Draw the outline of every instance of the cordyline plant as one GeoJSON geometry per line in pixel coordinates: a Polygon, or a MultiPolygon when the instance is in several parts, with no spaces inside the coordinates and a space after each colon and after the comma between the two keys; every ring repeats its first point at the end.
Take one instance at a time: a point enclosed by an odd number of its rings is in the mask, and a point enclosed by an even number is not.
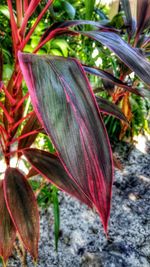
{"type": "MultiPolygon", "coordinates": [[[[75,35],[82,34],[96,40],[111,49],[126,65],[130,69],[136,73],[146,84],[150,85],[150,64],[139,50],[126,43],[119,35],[118,31],[99,22],[87,21],[73,21],[57,22],[50,26],[42,36],[32,54],[22,53],[35,29],[53,1],[48,1],[31,28],[27,27],[28,22],[41,0],[16,0],[16,12],[11,0],[7,0],[10,16],[13,46],[14,70],[8,84],[4,84],[2,80],[3,58],[2,52],[0,56],[0,86],[1,92],[5,99],[0,102],[0,145],[7,167],[0,183],[0,254],[5,264],[12,252],[17,233],[25,248],[32,256],[35,261],[38,256],[39,224],[39,217],[36,199],[27,178],[37,172],[60,189],[72,195],[91,208],[95,207],[100,216],[104,229],[107,235],[112,193],[113,171],[113,159],[110,144],[101,114],[111,114],[127,123],[127,119],[117,106],[99,97],[95,97],[85,72],[97,75],[114,83],[123,95],[134,93],[139,95],[143,92],[128,85],[121,79],[117,79],[106,71],[83,65],[76,59],[48,55],[44,56],[36,55],[40,48],[56,36],[64,34],[75,35]],[[43,132],[51,138],[56,150],[54,154],[38,149],[30,148],[39,132],[43,132]],[[23,154],[32,166],[27,177],[19,168],[11,166],[11,159],[17,156],[19,161],[23,154]],[[28,98],[30,93],[33,110],[24,117],[24,101],[28,98]],[[86,31],[73,30],[73,26],[88,24],[92,26],[94,30],[86,31]],[[30,92],[23,95],[22,85],[23,75],[30,92]],[[20,133],[20,127],[21,123],[23,128],[20,133]],[[17,150],[14,144],[18,144],[17,150]]],[[[145,27],[149,25],[149,1],[142,2],[145,7],[143,21],[138,15],[135,29],[135,47],[145,27]]],[[[143,40],[143,48],[149,43],[149,39],[143,40]]],[[[129,26],[129,37],[132,33],[131,20],[129,26]]],[[[137,5],[141,6],[141,1],[139,0],[137,5]]]]}

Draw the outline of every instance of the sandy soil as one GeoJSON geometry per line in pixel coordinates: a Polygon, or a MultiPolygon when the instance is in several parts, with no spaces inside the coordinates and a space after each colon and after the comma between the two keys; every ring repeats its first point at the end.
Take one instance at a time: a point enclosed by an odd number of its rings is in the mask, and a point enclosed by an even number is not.
{"type": "MultiPolygon", "coordinates": [[[[106,239],[98,215],[93,211],[82,205],[76,200],[65,194],[60,192],[60,208],[61,234],[57,254],[54,249],[53,224],[52,226],[53,218],[51,207],[46,210],[41,211],[41,237],[39,247],[39,258],[38,267],[126,267],[150,267],[150,152],[150,146],[147,142],[146,148],[148,150],[143,153],[136,148],[129,145],[117,145],[116,150],[118,155],[122,155],[122,160],[125,168],[122,172],[118,170],[115,171],[115,179],[113,187],[113,197],[111,215],[109,225],[109,240],[106,239]]],[[[21,266],[15,254],[9,262],[9,267],[17,267],[21,266]]],[[[28,255],[27,262],[29,267],[34,266],[28,255]]]]}

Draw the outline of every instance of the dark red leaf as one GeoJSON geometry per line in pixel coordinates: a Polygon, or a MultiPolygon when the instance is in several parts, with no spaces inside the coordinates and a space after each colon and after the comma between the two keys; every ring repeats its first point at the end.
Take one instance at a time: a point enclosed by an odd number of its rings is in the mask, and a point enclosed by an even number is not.
{"type": "Polygon", "coordinates": [[[146,83],[150,86],[150,74],[149,76],[150,70],[150,63],[142,54],[138,52],[138,50],[132,47],[123,40],[118,34],[111,32],[110,32],[90,31],[88,32],[81,32],[81,33],[94,39],[106,46],[111,50],[131,69],[146,83]]]}
{"type": "Polygon", "coordinates": [[[121,0],[122,6],[123,9],[125,13],[126,21],[125,23],[127,27],[127,31],[129,35],[129,37],[132,37],[134,34],[136,30],[136,23],[134,19],[135,18],[132,18],[131,10],[130,5],[130,4],[129,0],[121,0]]]}
{"type": "Polygon", "coordinates": [[[128,121],[124,114],[120,109],[118,106],[111,102],[106,99],[105,99],[101,97],[96,97],[97,102],[99,106],[101,112],[108,114],[109,114],[116,117],[117,118],[126,122],[127,124],[128,122],[128,121]]]}
{"type": "Polygon", "coordinates": [[[47,37],[48,38],[46,38],[42,41],[40,40],[38,45],[37,46],[34,50],[33,53],[37,53],[38,50],[45,44],[49,41],[56,37],[57,36],[66,34],[64,35],[70,35],[75,36],[73,35],[78,35],[78,33],[68,29],[64,28],[65,29],[57,29],[51,32],[50,33],[47,37]]]}
{"type": "MultiPolygon", "coordinates": [[[[44,41],[52,31],[65,28],[67,29],[67,28],[80,25],[89,25],[94,26],[100,29],[110,30],[115,31],[119,31],[111,27],[105,26],[105,22],[101,21],[100,22],[87,20],[70,20],[66,21],[68,20],[65,21],[57,22],[53,24],[46,30],[41,38],[41,41],[44,41]]],[[[108,24],[108,21],[107,22],[108,24]]]]}
{"type": "Polygon", "coordinates": [[[137,34],[140,34],[145,28],[149,26],[150,20],[150,0],[137,0],[137,34]]]}
{"type": "Polygon", "coordinates": [[[16,168],[12,168],[8,167],[5,174],[4,185],[4,191],[7,207],[9,211],[12,220],[21,238],[24,245],[31,255],[32,255],[34,259],[37,259],[38,253],[39,228],[39,216],[37,204],[32,190],[27,180],[21,172],[16,168]]]}
{"type": "Polygon", "coordinates": [[[146,96],[145,93],[146,95],[146,91],[144,88],[143,91],[132,87],[127,85],[127,84],[123,82],[115,77],[110,73],[106,71],[93,67],[88,67],[90,66],[83,65],[84,69],[87,73],[101,77],[102,79],[107,80],[118,86],[123,88],[130,92],[134,93],[134,94],[142,96],[146,96]]]}
{"type": "Polygon", "coordinates": [[[15,228],[8,211],[6,206],[3,189],[3,182],[1,179],[0,184],[0,255],[3,259],[6,262],[10,255],[12,254],[13,246],[16,236],[16,232],[15,228]]]}
{"type": "Polygon", "coordinates": [[[40,128],[36,130],[34,130],[32,131],[23,135],[17,136],[19,137],[13,138],[10,142],[6,143],[9,145],[14,143],[20,140],[30,136],[33,135],[37,134],[41,131],[43,130],[40,128]]]}
{"type": "Polygon", "coordinates": [[[36,52],[46,43],[53,38],[59,35],[66,34],[77,35],[78,33],[74,31],[69,29],[71,27],[81,25],[90,25],[95,27],[99,29],[104,29],[102,30],[109,31],[117,32],[119,31],[111,27],[105,25],[106,22],[101,21],[101,22],[92,21],[86,20],[67,20],[69,21],[57,22],[51,25],[43,35],[40,40],[38,45],[34,52],[36,52]]]}
{"type": "Polygon", "coordinates": [[[71,178],[87,196],[90,196],[90,200],[94,203],[100,215],[105,231],[107,231],[108,220],[110,212],[111,194],[113,173],[111,151],[110,146],[105,127],[101,118],[97,104],[93,93],[82,67],[76,59],[51,56],[40,56],[29,54],[20,53],[19,56],[20,65],[30,93],[32,103],[35,111],[40,121],[51,138],[65,169],[71,178]]]}
{"type": "Polygon", "coordinates": [[[23,150],[23,153],[36,171],[36,174],[39,173],[43,176],[50,182],[57,186],[60,189],[66,192],[75,197],[86,204],[90,207],[92,207],[93,206],[91,202],[84,192],[82,192],[76,183],[71,179],[70,178],[64,168],[61,162],[57,156],[51,153],[45,151],[29,148],[31,149],[27,149],[23,150]]]}
{"type": "Polygon", "coordinates": [[[27,180],[28,179],[39,174],[33,167],[31,167],[27,175],[26,176],[27,180]]]}

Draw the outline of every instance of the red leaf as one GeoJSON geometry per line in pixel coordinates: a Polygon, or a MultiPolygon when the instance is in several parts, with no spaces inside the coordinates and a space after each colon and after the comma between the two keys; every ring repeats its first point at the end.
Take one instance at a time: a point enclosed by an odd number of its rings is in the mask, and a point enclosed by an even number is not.
{"type": "Polygon", "coordinates": [[[96,97],[97,102],[99,106],[101,112],[112,115],[113,116],[114,116],[119,119],[124,121],[127,125],[128,123],[128,121],[126,117],[119,107],[113,103],[109,101],[108,100],[101,97],[96,97]]]}
{"type": "Polygon", "coordinates": [[[54,31],[60,29],[58,30],[69,29],[67,28],[79,25],[90,25],[98,28],[101,29],[108,31],[113,31],[118,32],[118,30],[108,26],[105,26],[106,23],[108,23],[108,20],[107,22],[105,21],[106,22],[100,21],[101,22],[86,20],[67,20],[69,21],[57,22],[55,23],[50,26],[46,31],[41,38],[41,41],[44,41],[47,37],[48,39],[49,34],[50,34],[54,31]]]}
{"type": "Polygon", "coordinates": [[[26,176],[27,180],[28,179],[39,174],[35,169],[36,168],[31,167],[27,175],[26,176]]]}
{"type": "Polygon", "coordinates": [[[81,25],[89,25],[99,28],[97,29],[102,29],[106,31],[113,31],[117,32],[119,31],[111,27],[107,26],[105,26],[106,22],[107,21],[103,22],[104,21],[99,22],[86,20],[67,20],[69,21],[57,22],[55,23],[50,26],[42,36],[37,47],[34,51],[35,52],[36,52],[46,43],[50,40],[59,35],[66,34],[77,35],[78,33],[72,30],[69,30],[69,28],[74,26],[81,25]]]}
{"type": "Polygon", "coordinates": [[[8,167],[5,174],[4,185],[4,191],[7,207],[9,211],[12,220],[21,238],[24,245],[29,252],[33,257],[35,259],[37,259],[38,253],[39,227],[39,217],[37,204],[32,190],[27,180],[21,172],[16,168],[12,168],[8,167]]]}
{"type": "Polygon", "coordinates": [[[15,228],[8,211],[6,206],[3,189],[3,181],[0,181],[0,255],[3,259],[6,262],[10,255],[12,254],[13,246],[16,236],[16,232],[15,228]]]}
{"type": "Polygon", "coordinates": [[[91,202],[84,192],[82,192],[76,183],[69,177],[62,164],[57,156],[51,153],[44,151],[30,148],[28,149],[23,150],[23,153],[36,171],[36,173],[32,171],[29,176],[39,173],[43,176],[50,182],[54,184],[56,186],[63,191],[64,191],[75,197],[92,208],[93,206],[91,202]]]}
{"type": "Polygon", "coordinates": [[[110,211],[112,180],[113,175],[111,151],[106,131],[102,120],[99,111],[94,95],[81,65],[75,59],[51,56],[39,56],[31,54],[27,54],[19,53],[20,65],[30,93],[32,103],[39,119],[45,129],[51,138],[65,169],[70,177],[87,196],[90,196],[90,200],[94,203],[100,215],[105,231],[107,231],[108,222],[110,211]]]}

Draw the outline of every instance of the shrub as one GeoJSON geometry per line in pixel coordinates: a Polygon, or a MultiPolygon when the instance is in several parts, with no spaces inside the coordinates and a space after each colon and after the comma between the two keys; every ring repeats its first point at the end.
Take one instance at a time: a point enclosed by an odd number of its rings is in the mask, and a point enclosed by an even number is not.
{"type": "MultiPolygon", "coordinates": [[[[125,11],[129,44],[120,37],[120,31],[103,22],[88,21],[80,20],[57,22],[53,23],[42,35],[31,55],[23,52],[37,26],[53,1],[48,1],[31,27],[28,22],[41,1],[30,0],[30,5],[27,0],[21,1],[16,0],[16,12],[14,12],[11,0],[6,0],[9,11],[12,37],[13,57],[13,71],[8,82],[2,81],[3,73],[3,49],[0,54],[0,80],[1,98],[0,105],[1,109],[0,118],[0,143],[6,166],[3,178],[0,182],[0,253],[5,263],[11,254],[17,233],[25,248],[32,256],[35,261],[38,256],[39,224],[39,217],[36,199],[28,180],[31,175],[40,174],[49,182],[80,200],[91,208],[95,207],[100,216],[104,229],[107,235],[111,203],[113,176],[113,161],[111,148],[105,126],[103,122],[102,113],[114,115],[123,121],[123,134],[131,116],[129,94],[143,95],[147,90],[139,89],[124,82],[124,78],[128,76],[132,71],[149,86],[150,82],[150,64],[137,46],[142,43],[143,50],[149,45],[149,39],[142,33],[149,24],[148,11],[143,11],[142,19],[138,16],[136,25],[129,14],[130,6],[126,6],[125,11]],[[93,39],[107,47],[116,54],[123,63],[120,73],[120,79],[106,71],[82,64],[75,58],[36,54],[47,42],[63,34],[74,36],[83,35],[93,39]],[[122,99],[124,113],[113,103],[100,97],[95,97],[87,77],[86,73],[97,75],[116,85],[113,95],[114,103],[122,99]],[[31,147],[37,136],[41,132],[50,137],[57,152],[52,153],[31,147]],[[17,166],[23,154],[32,167],[27,177],[17,166]],[[24,103],[30,94],[33,109],[24,114],[24,103]],[[30,92],[23,90],[23,75],[30,92]],[[16,167],[12,167],[11,159],[17,157],[16,167]],[[88,32],[82,25],[90,25],[88,32]]],[[[149,2],[145,0],[144,4],[146,8],[149,2]]]]}

